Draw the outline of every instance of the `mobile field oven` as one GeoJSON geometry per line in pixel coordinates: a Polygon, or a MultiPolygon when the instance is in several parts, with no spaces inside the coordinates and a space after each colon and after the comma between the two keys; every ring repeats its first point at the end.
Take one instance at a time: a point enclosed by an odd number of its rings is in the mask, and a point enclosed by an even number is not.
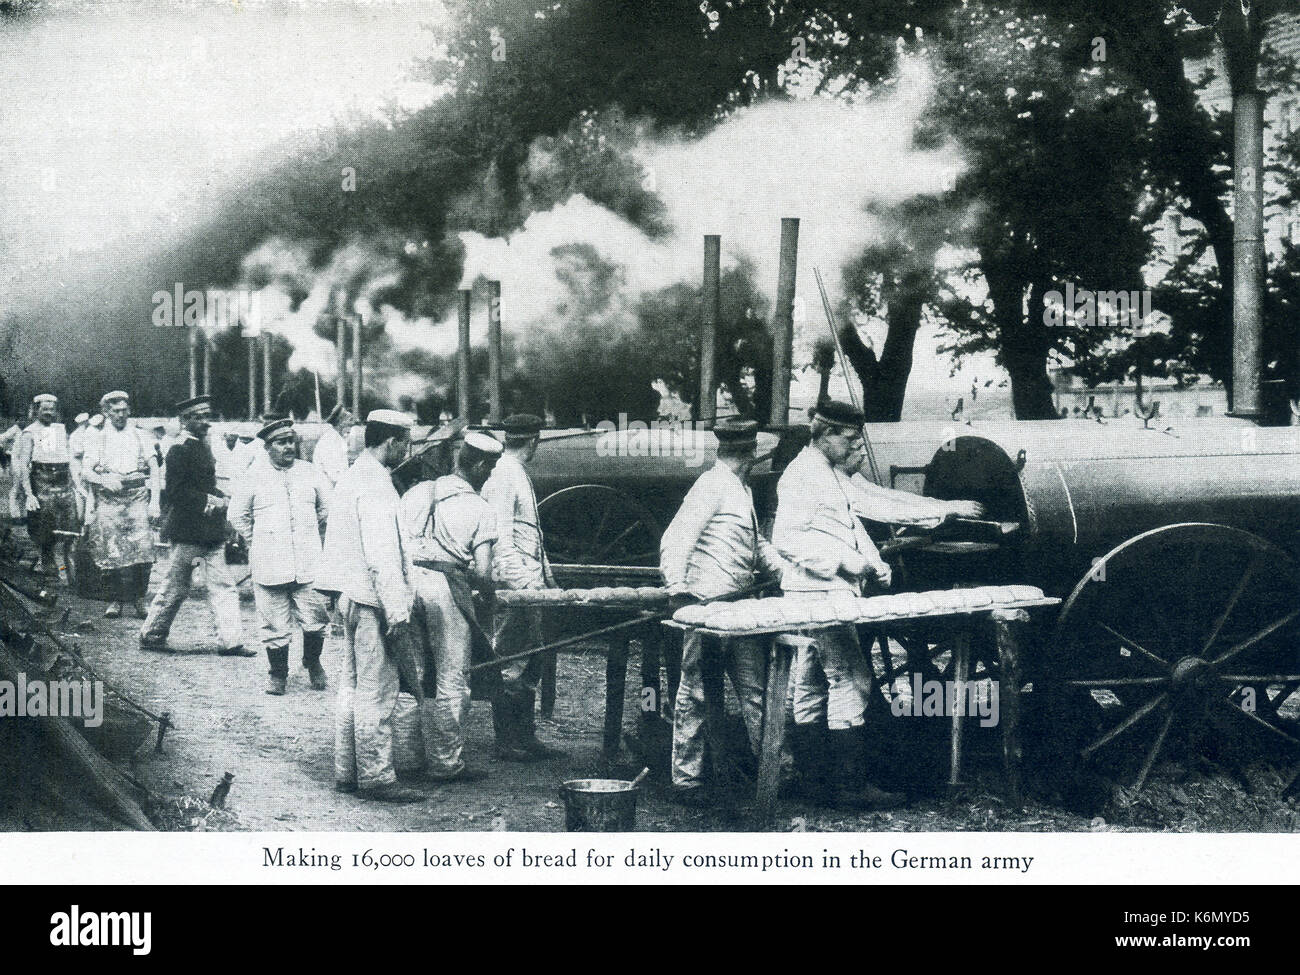
{"type": "Polygon", "coordinates": [[[986,436],[974,430],[941,445],[925,470],[924,494],[942,498],[972,498],[986,503],[988,522],[951,526],[930,554],[923,547],[907,556],[918,566],[914,581],[931,588],[1011,579],[1066,598],[1039,651],[1025,659],[1026,712],[1040,726],[1027,738],[1058,771],[1094,772],[1139,789],[1162,754],[1187,745],[1213,753],[1228,740],[1300,756],[1300,735],[1295,714],[1300,678],[1300,432],[1296,427],[1258,427],[1244,421],[1195,422],[1169,432],[1064,421],[1003,424],[986,436]]]}

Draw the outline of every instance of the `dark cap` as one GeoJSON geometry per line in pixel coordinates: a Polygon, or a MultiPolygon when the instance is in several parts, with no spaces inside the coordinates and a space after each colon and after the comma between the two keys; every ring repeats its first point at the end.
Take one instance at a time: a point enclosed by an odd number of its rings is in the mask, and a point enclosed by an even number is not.
{"type": "Polygon", "coordinates": [[[544,426],[544,421],[536,415],[523,413],[524,414],[514,414],[504,419],[501,424],[501,428],[507,437],[531,437],[537,435],[544,426]]]}
{"type": "Polygon", "coordinates": [[[725,420],[716,424],[713,431],[720,444],[742,445],[747,443],[751,444],[756,443],[759,426],[757,422],[745,420],[725,420]]]}
{"type": "Polygon", "coordinates": [[[201,395],[195,397],[183,400],[175,404],[175,409],[178,415],[182,416],[194,408],[205,405],[211,406],[211,397],[206,395],[201,395]]]}
{"type": "Polygon", "coordinates": [[[862,426],[865,421],[865,416],[862,410],[849,403],[832,400],[823,400],[815,406],[814,416],[828,423],[836,425],[857,428],[862,426]]]}
{"type": "Polygon", "coordinates": [[[264,441],[269,442],[272,436],[281,431],[292,429],[293,423],[292,419],[288,418],[282,418],[273,420],[267,423],[258,431],[257,436],[264,441]]]}

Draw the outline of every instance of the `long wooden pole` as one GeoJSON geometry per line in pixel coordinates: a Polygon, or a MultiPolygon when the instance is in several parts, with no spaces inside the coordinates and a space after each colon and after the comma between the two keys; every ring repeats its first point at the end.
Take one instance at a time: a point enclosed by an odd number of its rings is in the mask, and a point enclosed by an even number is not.
{"type": "Polygon", "coordinates": [[[707,427],[712,427],[716,420],[717,383],[716,378],[716,339],[720,310],[720,235],[705,235],[702,296],[702,322],[700,342],[700,388],[698,413],[700,421],[707,427]]]}
{"type": "Polygon", "coordinates": [[[784,426],[788,424],[793,336],[793,303],[795,294],[799,223],[799,218],[782,218],[781,227],[778,278],[773,334],[773,361],[770,421],[773,426],[784,426]]]}
{"type": "Polygon", "coordinates": [[[459,309],[457,363],[457,389],[458,417],[468,421],[470,409],[470,324],[471,290],[461,289],[459,293],[460,299],[459,309]]]}
{"type": "Polygon", "coordinates": [[[489,310],[488,325],[488,361],[489,383],[489,422],[496,424],[502,420],[502,344],[501,321],[501,285],[499,281],[488,281],[488,306],[489,310]]]}

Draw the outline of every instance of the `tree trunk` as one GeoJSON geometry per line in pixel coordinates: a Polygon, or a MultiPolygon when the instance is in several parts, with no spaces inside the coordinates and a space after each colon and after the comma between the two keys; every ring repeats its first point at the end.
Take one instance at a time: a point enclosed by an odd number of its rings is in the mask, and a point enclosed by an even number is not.
{"type": "Polygon", "coordinates": [[[872,383],[864,389],[864,408],[869,422],[896,422],[900,420],[912,364],[915,339],[919,329],[924,303],[923,296],[909,290],[906,294],[886,295],[888,328],[884,345],[872,383]]]}
{"type": "Polygon", "coordinates": [[[1010,375],[1013,406],[1016,418],[1022,420],[1058,419],[1052,395],[1053,387],[1047,372],[1047,357],[1049,346],[1042,317],[1044,287],[1036,285],[1030,289],[1030,313],[1027,322],[1023,312],[1023,293],[1027,283],[1020,276],[1003,270],[1000,262],[985,260],[982,265],[999,330],[1000,361],[1010,375]]]}

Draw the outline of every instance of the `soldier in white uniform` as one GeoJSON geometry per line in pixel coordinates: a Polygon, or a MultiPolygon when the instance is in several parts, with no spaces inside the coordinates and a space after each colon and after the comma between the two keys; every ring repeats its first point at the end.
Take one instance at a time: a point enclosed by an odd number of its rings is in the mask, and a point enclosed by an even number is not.
{"type": "Polygon", "coordinates": [[[236,486],[228,515],[231,524],[247,543],[255,597],[271,677],[266,693],[278,696],[286,692],[291,635],[294,628],[301,630],[303,643],[302,660],[313,690],[325,691],[328,682],[320,661],[328,618],[324,596],[313,586],[321,561],[321,540],[328,518],[327,495],[330,489],[313,465],[296,457],[296,442],[292,419],[285,418],[265,424],[257,435],[266,445],[266,457],[257,459],[236,486]]]}
{"type": "MultiPolygon", "coordinates": [[[[852,509],[853,490],[842,466],[860,463],[862,413],[852,405],[826,401],[818,406],[812,420],[812,441],[789,464],[778,482],[778,505],[773,528],[773,544],[793,565],[783,574],[782,589],[787,596],[822,599],[833,591],[861,595],[864,581],[887,588],[892,574],[852,509]]],[[[795,724],[791,743],[797,765],[814,798],[853,808],[884,808],[898,804],[902,797],[878,789],[863,779],[862,731],[872,676],[853,625],[818,631],[815,643],[799,651],[795,658],[792,700],[795,724]],[[829,756],[822,743],[822,721],[828,730],[829,756]]]]}
{"type": "Polygon", "coordinates": [[[336,486],[326,535],[318,589],[339,594],[346,639],[338,694],[335,735],[335,788],[372,800],[396,802],[420,802],[423,794],[398,785],[393,756],[393,717],[399,695],[399,670],[389,650],[409,641],[412,608],[411,567],[398,523],[399,500],[389,471],[404,459],[412,420],[394,410],[374,410],[367,419],[363,452],[336,486]]]}
{"type": "MultiPolygon", "coordinates": [[[[786,563],[759,531],[750,488],[746,482],[755,459],[758,424],[751,422],[721,423],[713,430],[718,440],[717,463],[696,480],[661,540],[661,571],[670,590],[682,597],[678,602],[718,598],[750,588],[761,577],[780,578],[786,563]]],[[[701,636],[691,629],[684,640],[680,680],[674,709],[672,763],[673,796],[679,801],[694,805],[704,801],[704,742],[705,700],[701,636]]],[[[766,663],[764,646],[757,640],[743,639],[728,641],[728,657],[723,662],[737,696],[751,747],[757,755],[761,740],[766,663]]]]}
{"type": "Polygon", "coordinates": [[[326,418],[326,425],[314,448],[312,462],[329,483],[331,489],[348,469],[348,449],[347,436],[355,422],[352,414],[338,403],[326,418]]]}
{"type": "Polygon", "coordinates": [[[472,599],[472,588],[492,590],[493,546],[499,534],[491,508],[479,493],[501,455],[501,444],[487,434],[467,432],[452,474],[416,484],[401,499],[401,521],[415,566],[413,579],[425,622],[434,672],[433,686],[425,685],[426,698],[421,713],[427,774],[437,781],[471,780],[482,776],[464,762],[464,726],[471,700],[469,669],[478,642],[480,657],[492,655],[489,639],[480,626],[472,599]]]}
{"type": "MultiPolygon", "coordinates": [[[[501,422],[505,437],[504,451],[481,493],[495,513],[499,536],[493,551],[493,578],[500,587],[510,589],[540,589],[554,586],[544,548],[534,487],[525,467],[535,455],[544,421],[532,414],[515,414],[501,422]]],[[[536,688],[543,672],[541,655],[534,655],[502,666],[503,686],[492,703],[497,756],[510,760],[525,761],[557,757],[563,753],[544,744],[536,737],[535,710],[536,688]]],[[[508,656],[545,643],[540,610],[531,610],[499,615],[493,643],[499,656],[508,656]]]]}

